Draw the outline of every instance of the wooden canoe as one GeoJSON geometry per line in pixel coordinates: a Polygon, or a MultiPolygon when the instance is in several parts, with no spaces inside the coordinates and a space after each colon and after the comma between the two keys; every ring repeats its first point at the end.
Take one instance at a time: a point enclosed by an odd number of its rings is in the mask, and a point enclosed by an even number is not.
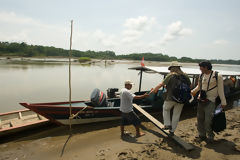
{"type": "Polygon", "coordinates": [[[43,125],[49,122],[49,120],[42,116],[28,109],[26,109],[22,110],[4,113],[0,113],[0,137],[3,136],[15,133],[29,129],[43,125]]]}

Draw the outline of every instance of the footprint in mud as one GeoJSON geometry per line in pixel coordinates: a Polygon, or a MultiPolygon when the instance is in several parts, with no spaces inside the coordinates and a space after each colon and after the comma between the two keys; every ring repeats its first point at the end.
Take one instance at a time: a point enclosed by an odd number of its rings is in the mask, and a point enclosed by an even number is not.
{"type": "Polygon", "coordinates": [[[129,153],[125,152],[120,152],[118,155],[118,157],[127,155],[129,153]]]}
{"type": "Polygon", "coordinates": [[[123,151],[119,153],[118,154],[117,156],[119,160],[127,160],[125,159],[132,160],[137,160],[137,156],[135,152],[132,150],[130,149],[126,151],[123,151]]]}
{"type": "Polygon", "coordinates": [[[240,152],[240,145],[236,145],[235,147],[235,151],[236,151],[240,152]]]}
{"type": "Polygon", "coordinates": [[[163,149],[169,149],[169,145],[167,145],[173,142],[166,140],[168,139],[160,139],[155,141],[156,143],[154,145],[156,149],[156,146],[158,150],[160,148],[163,149]]]}
{"type": "Polygon", "coordinates": [[[228,128],[232,130],[234,130],[236,128],[240,128],[240,124],[234,124],[228,127],[228,128]]]}
{"type": "Polygon", "coordinates": [[[96,155],[98,158],[98,160],[105,160],[105,150],[100,150],[96,155]]]}
{"type": "Polygon", "coordinates": [[[239,138],[235,138],[232,140],[236,143],[240,143],[240,139],[239,138]]]}
{"type": "Polygon", "coordinates": [[[222,136],[225,137],[232,136],[232,134],[226,133],[222,136]]]}
{"type": "Polygon", "coordinates": [[[105,154],[105,150],[100,150],[98,153],[99,156],[104,156],[105,154]]]}

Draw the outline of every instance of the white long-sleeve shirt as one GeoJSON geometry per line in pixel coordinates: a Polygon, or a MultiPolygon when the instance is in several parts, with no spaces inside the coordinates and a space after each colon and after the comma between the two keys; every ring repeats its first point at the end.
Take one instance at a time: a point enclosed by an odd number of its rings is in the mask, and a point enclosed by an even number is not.
{"type": "Polygon", "coordinates": [[[206,91],[207,97],[210,101],[215,102],[216,97],[219,96],[221,101],[221,105],[226,105],[226,99],[224,93],[223,79],[221,74],[218,74],[218,79],[216,82],[215,71],[214,73],[213,71],[212,76],[210,80],[209,87],[208,89],[211,91],[207,91],[207,90],[208,83],[211,73],[209,74],[203,74],[202,78],[202,82],[200,82],[200,78],[199,77],[199,82],[197,86],[193,89],[193,93],[197,93],[200,89],[200,83],[202,83],[202,90],[206,91]],[[212,88],[216,86],[217,84],[217,87],[213,89],[212,88]],[[218,85],[217,83],[218,80],[218,85]],[[210,90],[211,89],[213,90],[210,90]]]}

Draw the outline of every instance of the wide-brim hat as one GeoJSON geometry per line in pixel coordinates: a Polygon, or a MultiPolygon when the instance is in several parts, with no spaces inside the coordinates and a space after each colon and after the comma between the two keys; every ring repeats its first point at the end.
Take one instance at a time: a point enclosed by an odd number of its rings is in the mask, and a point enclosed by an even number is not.
{"type": "Polygon", "coordinates": [[[124,84],[126,85],[131,84],[129,85],[134,85],[134,83],[132,81],[128,80],[126,80],[124,84]]]}
{"type": "Polygon", "coordinates": [[[183,67],[177,62],[179,61],[173,61],[170,63],[170,66],[168,68],[169,71],[172,67],[183,67]]]}

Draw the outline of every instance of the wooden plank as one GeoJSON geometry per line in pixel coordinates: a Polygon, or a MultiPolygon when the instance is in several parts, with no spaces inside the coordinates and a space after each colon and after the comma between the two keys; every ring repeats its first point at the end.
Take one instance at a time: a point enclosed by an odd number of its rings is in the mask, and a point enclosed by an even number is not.
{"type": "Polygon", "coordinates": [[[17,112],[19,113],[19,119],[22,119],[23,118],[21,112],[17,112]]]}
{"type": "Polygon", "coordinates": [[[157,127],[166,135],[170,138],[171,138],[181,146],[188,151],[192,150],[195,148],[190,144],[189,144],[184,141],[179,137],[175,135],[171,136],[169,135],[169,131],[167,130],[163,130],[164,126],[164,125],[152,116],[139,106],[137,104],[133,104],[133,107],[143,114],[146,117],[157,127]]]}
{"type": "Polygon", "coordinates": [[[138,110],[140,112],[146,117],[157,127],[166,135],[168,136],[169,135],[169,131],[167,130],[163,130],[164,126],[164,125],[152,116],[139,106],[137,104],[133,104],[134,108],[138,110]]]}

